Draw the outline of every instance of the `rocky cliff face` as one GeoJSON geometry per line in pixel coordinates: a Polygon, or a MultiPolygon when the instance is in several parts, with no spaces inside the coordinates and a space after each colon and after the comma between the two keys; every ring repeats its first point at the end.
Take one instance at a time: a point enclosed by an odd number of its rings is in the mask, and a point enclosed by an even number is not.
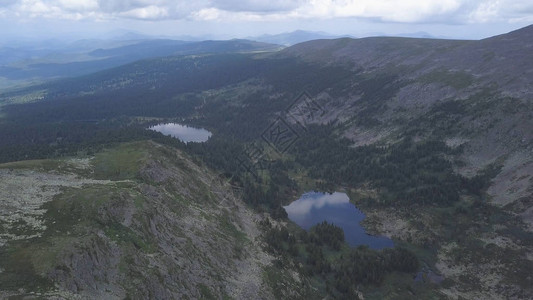
{"type": "Polygon", "coordinates": [[[0,296],[46,297],[92,299],[178,299],[219,298],[226,297],[246,299],[272,298],[270,288],[263,282],[263,268],[269,265],[271,258],[260,248],[258,237],[260,233],[256,225],[257,216],[235,198],[230,188],[210,171],[195,164],[184,153],[150,142],[142,142],[122,145],[84,160],[29,161],[0,166],[0,190],[2,202],[1,235],[2,241],[0,267],[0,296]]]}

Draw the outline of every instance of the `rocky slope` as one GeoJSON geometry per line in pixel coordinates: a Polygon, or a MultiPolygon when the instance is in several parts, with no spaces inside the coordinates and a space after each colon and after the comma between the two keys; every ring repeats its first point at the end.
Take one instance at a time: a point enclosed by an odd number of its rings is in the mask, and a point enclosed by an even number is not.
{"type": "Polygon", "coordinates": [[[393,142],[402,133],[413,132],[421,138],[442,139],[452,146],[462,145],[466,150],[460,159],[465,164],[457,165],[457,172],[470,176],[491,164],[502,165],[502,171],[494,180],[488,191],[494,204],[508,207],[523,216],[526,223],[533,227],[531,206],[533,185],[533,89],[533,25],[510,33],[478,41],[459,41],[395,38],[381,38],[322,40],[303,43],[286,49],[281,55],[329,65],[342,65],[352,68],[354,75],[343,82],[343,86],[351,86],[340,96],[332,96],[333,89],[326,89],[315,97],[324,107],[326,112],[322,118],[315,118],[314,122],[345,121],[344,135],[352,139],[356,145],[393,142]],[[380,89],[389,91],[370,99],[364,97],[376,92],[362,83],[369,79],[374,80],[380,89]],[[359,122],[370,117],[374,121],[369,125],[359,122]]]}
{"type": "Polygon", "coordinates": [[[0,195],[2,210],[0,217],[0,257],[0,297],[23,297],[27,299],[46,297],[61,299],[178,299],[216,299],[227,297],[242,299],[273,298],[270,289],[263,281],[263,269],[269,266],[271,258],[259,245],[260,232],[256,225],[257,217],[234,196],[230,187],[209,170],[194,163],[184,153],[150,142],[138,142],[119,146],[102,152],[91,158],[17,162],[0,165],[0,195]]]}

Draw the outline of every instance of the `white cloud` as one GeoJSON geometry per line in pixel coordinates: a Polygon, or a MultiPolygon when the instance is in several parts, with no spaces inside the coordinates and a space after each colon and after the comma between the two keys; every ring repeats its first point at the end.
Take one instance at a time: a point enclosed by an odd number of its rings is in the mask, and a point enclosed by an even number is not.
{"type": "Polygon", "coordinates": [[[484,23],[490,20],[498,17],[499,13],[499,1],[489,1],[480,3],[476,9],[470,13],[469,17],[469,21],[476,23],[484,23]]]}
{"type": "Polygon", "coordinates": [[[197,20],[207,20],[205,21],[221,19],[220,18],[220,14],[224,12],[220,10],[215,8],[205,8],[198,11],[199,12],[194,12],[192,15],[193,18],[197,20]]]}
{"type": "Polygon", "coordinates": [[[3,15],[7,17],[15,17],[20,19],[43,18],[56,19],[77,20],[89,17],[96,17],[97,3],[93,0],[76,0],[72,1],[60,0],[51,1],[41,0],[20,0],[18,1],[12,1],[7,5],[0,7],[0,15],[3,15]]]}
{"type": "Polygon", "coordinates": [[[57,14],[61,12],[61,8],[51,5],[40,0],[23,0],[16,4],[15,15],[25,17],[23,16],[28,16],[31,18],[37,17],[45,15],[46,16],[57,16],[57,14]]]}
{"type": "Polygon", "coordinates": [[[99,6],[97,1],[95,0],[57,0],[56,2],[58,6],[68,11],[82,12],[89,11],[94,11],[98,10],[99,6]]]}
{"type": "Polygon", "coordinates": [[[533,22],[533,2],[529,1],[498,0],[497,0],[489,0],[485,1],[482,1],[472,10],[468,16],[468,23],[483,23],[499,21],[516,22],[533,22]]]}
{"type": "Polygon", "coordinates": [[[137,8],[126,11],[119,14],[120,16],[139,19],[149,19],[153,20],[166,18],[169,16],[168,9],[164,7],[159,7],[154,5],[150,5],[145,7],[137,8]]]}
{"type": "Polygon", "coordinates": [[[160,19],[189,20],[213,20],[229,22],[236,21],[265,21],[307,19],[357,18],[385,22],[417,23],[422,22],[453,23],[479,23],[524,21],[531,20],[533,15],[533,1],[499,0],[334,0],[200,0],[196,1],[176,0],[29,0],[0,0],[0,14],[14,16],[18,18],[90,19],[95,18],[108,19],[123,18],[154,20],[160,19]]]}
{"type": "Polygon", "coordinates": [[[264,13],[285,12],[293,10],[305,4],[308,1],[300,0],[271,0],[267,1],[263,0],[214,0],[210,3],[216,8],[222,10],[228,11],[247,12],[264,13]]]}
{"type": "Polygon", "coordinates": [[[416,0],[406,0],[402,1],[386,0],[311,0],[305,5],[299,8],[296,12],[300,17],[317,17],[322,18],[345,17],[377,18],[384,21],[405,22],[415,22],[424,20],[431,16],[438,15],[455,11],[460,5],[459,0],[422,1],[416,0]]]}
{"type": "Polygon", "coordinates": [[[344,193],[336,192],[332,194],[322,194],[310,193],[303,195],[301,199],[292,203],[288,206],[284,207],[288,214],[292,216],[298,217],[302,217],[310,213],[314,209],[319,209],[327,205],[331,205],[332,206],[349,202],[348,196],[344,193]]]}

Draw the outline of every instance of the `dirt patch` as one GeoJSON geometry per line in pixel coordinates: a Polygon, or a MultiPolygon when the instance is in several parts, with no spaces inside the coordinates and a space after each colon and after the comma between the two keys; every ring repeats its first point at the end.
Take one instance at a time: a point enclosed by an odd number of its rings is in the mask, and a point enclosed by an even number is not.
{"type": "Polygon", "coordinates": [[[492,197],[492,201],[495,205],[502,206],[508,205],[516,200],[524,197],[531,196],[531,189],[533,186],[533,161],[526,152],[518,152],[505,161],[502,171],[496,176],[487,192],[492,197]]]}

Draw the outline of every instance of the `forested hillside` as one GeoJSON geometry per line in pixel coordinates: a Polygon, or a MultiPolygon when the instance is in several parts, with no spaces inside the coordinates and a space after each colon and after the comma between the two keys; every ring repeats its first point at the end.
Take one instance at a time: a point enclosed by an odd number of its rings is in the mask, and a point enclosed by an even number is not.
{"type": "Polygon", "coordinates": [[[274,52],[182,55],[143,60],[81,77],[57,81],[0,94],[0,161],[5,163],[31,159],[60,159],[66,157],[97,157],[102,150],[126,142],[151,140],[188,153],[196,163],[217,173],[253,211],[270,216],[259,225],[264,248],[274,260],[265,267],[264,281],[275,291],[282,290],[283,282],[299,282],[285,276],[295,271],[305,287],[291,295],[296,298],[313,290],[312,296],[321,297],[380,299],[409,297],[450,298],[504,298],[529,299],[533,293],[530,272],[533,267],[533,197],[533,26],[481,41],[463,41],[397,38],[336,39],[311,41],[274,52]],[[323,223],[306,234],[289,222],[283,207],[305,190],[335,191],[341,189],[368,215],[365,226],[374,233],[391,237],[398,246],[391,250],[349,249],[335,227],[323,223]],[[184,143],[145,128],[164,121],[204,127],[214,134],[206,143],[184,143]],[[370,273],[363,272],[353,261],[364,263],[370,273]],[[281,138],[272,135],[277,130],[288,134],[281,138]],[[417,273],[426,280],[414,281],[417,273]]]}
{"type": "Polygon", "coordinates": [[[217,41],[204,41],[198,42],[162,39],[153,39],[149,40],[129,40],[123,41],[101,40],[83,40],[62,46],[56,45],[34,45],[30,47],[0,47],[0,76],[2,80],[0,87],[11,87],[19,85],[27,85],[33,82],[49,81],[51,79],[65,78],[88,74],[144,59],[174,55],[190,55],[222,53],[239,53],[272,51],[283,48],[282,46],[245,40],[217,41]]]}

